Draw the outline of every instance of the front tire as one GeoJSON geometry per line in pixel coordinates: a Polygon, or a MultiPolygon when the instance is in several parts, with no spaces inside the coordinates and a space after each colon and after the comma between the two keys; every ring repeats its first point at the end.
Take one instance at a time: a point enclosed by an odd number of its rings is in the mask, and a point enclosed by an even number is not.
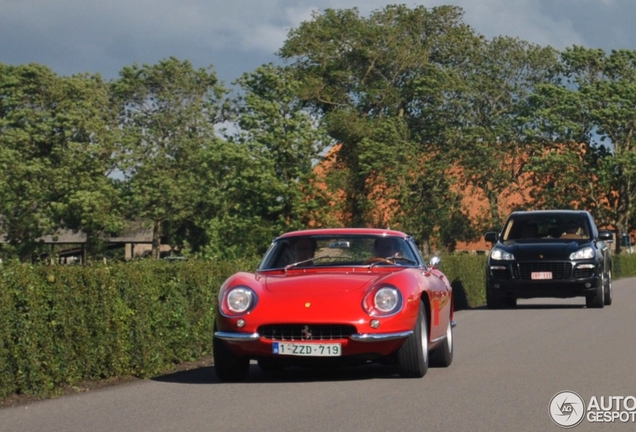
{"type": "Polygon", "coordinates": [[[586,296],[586,308],[603,308],[605,304],[605,279],[604,275],[602,275],[598,285],[593,294],[586,296]]]}
{"type": "Polygon", "coordinates": [[[486,304],[487,308],[492,310],[497,309],[502,309],[504,305],[502,296],[493,292],[487,288],[486,291],[486,304]]]}
{"type": "Polygon", "coordinates": [[[422,378],[427,372],[429,359],[428,344],[427,318],[423,306],[420,302],[420,306],[413,333],[410,335],[396,353],[396,359],[399,376],[406,378],[422,378]]]}
{"type": "Polygon", "coordinates": [[[223,382],[241,382],[246,380],[249,370],[249,358],[236,356],[229,350],[223,341],[215,337],[213,340],[213,355],[215,372],[219,380],[223,382]]]}
{"type": "Polygon", "coordinates": [[[608,272],[605,289],[604,298],[604,306],[608,306],[612,304],[613,297],[612,284],[612,274],[611,270],[608,270],[608,272]]]}

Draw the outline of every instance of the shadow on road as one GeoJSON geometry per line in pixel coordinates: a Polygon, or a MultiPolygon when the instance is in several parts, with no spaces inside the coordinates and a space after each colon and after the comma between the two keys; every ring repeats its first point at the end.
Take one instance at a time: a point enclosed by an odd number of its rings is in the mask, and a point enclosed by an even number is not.
{"type": "MultiPolygon", "coordinates": [[[[264,372],[255,364],[251,364],[247,380],[242,384],[268,383],[316,382],[364,380],[377,379],[401,379],[394,374],[391,368],[380,365],[367,365],[355,367],[348,367],[329,369],[321,369],[294,367],[286,368],[279,371],[264,372]]],[[[213,366],[205,366],[194,369],[175,372],[162,375],[151,379],[155,381],[168,383],[189,384],[222,384],[217,378],[213,366]]]]}
{"type": "Polygon", "coordinates": [[[485,305],[469,309],[471,310],[480,311],[496,312],[500,311],[523,310],[535,310],[558,309],[567,310],[578,309],[586,309],[585,305],[581,304],[561,303],[547,303],[543,304],[531,303],[521,303],[513,307],[505,307],[501,309],[491,310],[493,309],[488,309],[485,305]]]}

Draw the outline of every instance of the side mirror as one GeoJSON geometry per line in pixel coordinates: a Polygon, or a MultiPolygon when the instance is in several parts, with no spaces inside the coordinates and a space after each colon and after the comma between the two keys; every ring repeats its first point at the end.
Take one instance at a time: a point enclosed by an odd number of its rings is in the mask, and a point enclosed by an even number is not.
{"type": "Polygon", "coordinates": [[[441,263],[441,259],[439,257],[435,256],[434,256],[430,259],[429,266],[432,268],[434,268],[441,263]]]}
{"type": "Polygon", "coordinates": [[[601,230],[600,232],[599,230],[599,234],[598,238],[601,240],[606,241],[611,243],[612,242],[614,237],[612,232],[607,230],[601,230]]]}
{"type": "Polygon", "coordinates": [[[498,238],[498,233],[496,232],[487,232],[484,237],[484,239],[488,242],[493,243],[493,244],[497,242],[498,238]]]}

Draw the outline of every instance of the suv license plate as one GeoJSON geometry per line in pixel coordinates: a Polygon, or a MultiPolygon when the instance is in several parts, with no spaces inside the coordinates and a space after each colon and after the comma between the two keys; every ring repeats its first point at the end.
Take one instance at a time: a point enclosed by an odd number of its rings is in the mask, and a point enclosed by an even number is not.
{"type": "Polygon", "coordinates": [[[531,279],[536,280],[541,280],[552,279],[552,272],[532,272],[531,275],[531,279]]]}
{"type": "Polygon", "coordinates": [[[272,345],[272,354],[279,355],[309,356],[318,357],[332,357],[341,356],[341,343],[298,343],[274,342],[272,345]]]}

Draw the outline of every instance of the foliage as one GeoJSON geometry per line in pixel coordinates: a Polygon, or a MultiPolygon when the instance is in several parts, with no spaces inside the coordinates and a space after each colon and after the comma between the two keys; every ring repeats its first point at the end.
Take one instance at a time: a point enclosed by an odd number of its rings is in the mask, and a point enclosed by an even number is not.
{"type": "Polygon", "coordinates": [[[128,218],[149,221],[153,228],[153,257],[159,257],[159,247],[165,224],[177,225],[194,217],[197,205],[201,200],[201,162],[205,153],[218,147],[218,139],[215,135],[214,126],[220,110],[219,101],[226,90],[218,83],[214,70],[194,69],[189,62],[170,58],[153,65],[125,67],[120,73],[120,79],[113,83],[113,92],[118,104],[120,122],[123,128],[125,139],[122,143],[120,168],[126,180],[128,218]]]}
{"type": "Polygon", "coordinates": [[[636,277],[636,254],[626,254],[614,255],[612,259],[613,259],[613,278],[619,278],[636,277]]]}
{"type": "MultiPolygon", "coordinates": [[[[632,228],[629,224],[633,216],[632,203],[636,195],[633,184],[635,176],[636,148],[634,107],[636,103],[636,51],[616,50],[608,54],[601,50],[574,46],[562,52],[563,82],[539,85],[535,98],[538,107],[537,116],[547,129],[551,130],[554,137],[564,143],[585,143],[588,147],[588,153],[597,164],[584,167],[583,175],[592,183],[593,200],[602,205],[596,208],[600,214],[595,216],[613,226],[619,236],[632,228]],[[594,159],[595,154],[600,160],[594,159]]],[[[620,242],[616,242],[616,251],[620,252],[620,242]]]]}
{"type": "Polygon", "coordinates": [[[291,32],[279,54],[285,59],[293,60],[292,66],[303,84],[297,95],[317,112],[323,115],[328,132],[340,145],[334,165],[338,181],[327,185],[339,187],[344,194],[344,205],[337,209],[343,213],[344,223],[353,226],[386,226],[398,223],[394,212],[377,212],[377,196],[383,196],[385,205],[392,203],[408,214],[418,213],[434,217],[430,207],[418,200],[403,201],[409,192],[412,177],[422,174],[417,165],[423,152],[429,151],[446,124],[440,116],[445,100],[441,96],[454,86],[451,69],[476,38],[469,27],[461,23],[461,9],[452,7],[410,9],[405,6],[389,6],[382,10],[374,11],[368,18],[360,16],[357,9],[324,11],[291,32]],[[416,204],[424,204],[418,208],[405,208],[416,204]]]}
{"type": "Polygon", "coordinates": [[[82,266],[27,266],[14,263],[0,266],[0,322],[4,331],[0,334],[0,399],[12,393],[48,395],[83,381],[130,375],[142,377],[153,376],[177,363],[200,358],[210,351],[216,295],[223,281],[233,272],[254,269],[257,263],[253,258],[223,262],[189,261],[177,263],[145,260],[126,264],[82,266]]]}
{"type": "Polygon", "coordinates": [[[89,247],[96,246],[97,233],[116,231],[121,225],[119,196],[115,182],[108,176],[114,170],[113,144],[117,137],[110,113],[110,102],[106,84],[97,76],[79,75],[71,77],[59,77],[46,67],[37,65],[13,66],[0,65],[0,163],[0,227],[20,257],[27,258],[38,249],[37,242],[42,235],[54,233],[59,227],[88,233],[89,247]]]}
{"type": "Polygon", "coordinates": [[[279,52],[285,66],[264,65],[240,77],[232,94],[218,81],[213,68],[197,69],[188,62],[169,57],[153,65],[124,66],[117,79],[106,83],[97,74],[60,77],[43,65],[0,66],[0,226],[2,255],[28,261],[47,253],[40,239],[63,228],[87,233],[90,253],[96,258],[105,255],[100,241],[108,234],[119,234],[127,223],[140,221],[153,229],[153,254],[157,258],[161,241],[191,256],[228,258],[261,253],[272,238],[287,230],[325,226],[386,226],[410,232],[426,252],[454,250],[458,242],[476,240],[485,229],[499,225],[508,210],[534,208],[579,208],[590,210],[601,225],[612,227],[619,235],[635,228],[634,214],[636,50],[605,51],[574,46],[562,52],[509,37],[484,38],[463,22],[463,10],[453,6],[428,8],[391,5],[362,16],[357,9],[326,9],[291,31],[279,52]]]}

